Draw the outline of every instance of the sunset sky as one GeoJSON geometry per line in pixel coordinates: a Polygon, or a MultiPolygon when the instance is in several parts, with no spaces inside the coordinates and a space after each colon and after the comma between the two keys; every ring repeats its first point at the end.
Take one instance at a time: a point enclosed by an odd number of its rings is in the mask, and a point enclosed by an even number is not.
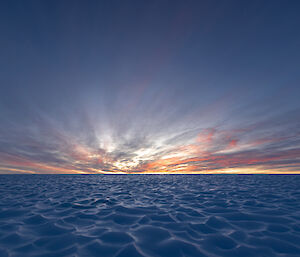
{"type": "Polygon", "coordinates": [[[120,0],[100,1],[12,1],[0,2],[0,173],[191,173],[300,173],[300,1],[213,1],[163,1],[120,0]]]}

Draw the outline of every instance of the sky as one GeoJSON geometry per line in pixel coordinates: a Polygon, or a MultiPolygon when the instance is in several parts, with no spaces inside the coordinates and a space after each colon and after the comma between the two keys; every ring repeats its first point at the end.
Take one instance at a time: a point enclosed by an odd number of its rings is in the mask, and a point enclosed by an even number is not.
{"type": "Polygon", "coordinates": [[[21,173],[47,174],[52,173],[91,173],[95,174],[134,173],[300,173],[300,31],[300,1],[255,0],[251,1],[199,1],[132,0],[72,1],[24,1],[10,0],[0,2],[0,173],[6,174],[21,173]]]}

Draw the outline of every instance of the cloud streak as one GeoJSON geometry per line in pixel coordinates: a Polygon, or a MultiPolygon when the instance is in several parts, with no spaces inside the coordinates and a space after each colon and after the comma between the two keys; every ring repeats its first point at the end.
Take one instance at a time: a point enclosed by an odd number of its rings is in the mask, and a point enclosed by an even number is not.
{"type": "MultiPolygon", "coordinates": [[[[199,173],[240,172],[247,169],[247,173],[290,173],[299,172],[300,158],[300,133],[294,130],[296,120],[288,125],[279,126],[265,134],[273,120],[244,127],[238,127],[230,130],[225,128],[226,124],[222,126],[203,128],[198,127],[181,131],[176,130],[175,126],[171,130],[169,126],[161,127],[161,131],[154,130],[152,131],[142,127],[138,130],[127,125],[122,134],[120,126],[115,130],[111,129],[108,134],[95,129],[97,122],[86,119],[82,112],[73,118],[86,122],[78,126],[74,125],[74,121],[64,120],[65,126],[57,120],[37,112],[31,118],[36,121],[26,128],[17,124],[7,132],[2,127],[2,136],[0,142],[0,151],[1,173],[11,172],[34,173],[160,173],[199,173]],[[74,128],[69,129],[72,123],[74,128]]],[[[278,116],[273,122],[278,124],[278,116]]],[[[75,124],[79,124],[77,120],[75,124]]]]}

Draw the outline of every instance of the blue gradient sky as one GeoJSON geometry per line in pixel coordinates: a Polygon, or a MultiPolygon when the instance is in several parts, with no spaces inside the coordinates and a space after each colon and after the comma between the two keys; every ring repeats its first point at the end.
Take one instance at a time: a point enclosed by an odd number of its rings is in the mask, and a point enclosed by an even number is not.
{"type": "Polygon", "coordinates": [[[300,173],[300,69],[300,1],[294,1],[73,1],[29,1],[0,1],[0,173],[110,173],[115,172],[222,173],[300,173]]]}

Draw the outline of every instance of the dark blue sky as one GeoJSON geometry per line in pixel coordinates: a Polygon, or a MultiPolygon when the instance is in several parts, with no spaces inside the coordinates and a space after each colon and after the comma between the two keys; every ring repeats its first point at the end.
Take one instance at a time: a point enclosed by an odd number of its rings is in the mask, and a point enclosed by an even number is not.
{"type": "Polygon", "coordinates": [[[289,173],[300,172],[300,117],[299,113],[300,81],[300,1],[85,1],[10,1],[0,2],[0,173],[13,173],[26,172],[41,173],[165,172],[202,172],[206,173],[225,172],[256,172],[289,173]]]}

